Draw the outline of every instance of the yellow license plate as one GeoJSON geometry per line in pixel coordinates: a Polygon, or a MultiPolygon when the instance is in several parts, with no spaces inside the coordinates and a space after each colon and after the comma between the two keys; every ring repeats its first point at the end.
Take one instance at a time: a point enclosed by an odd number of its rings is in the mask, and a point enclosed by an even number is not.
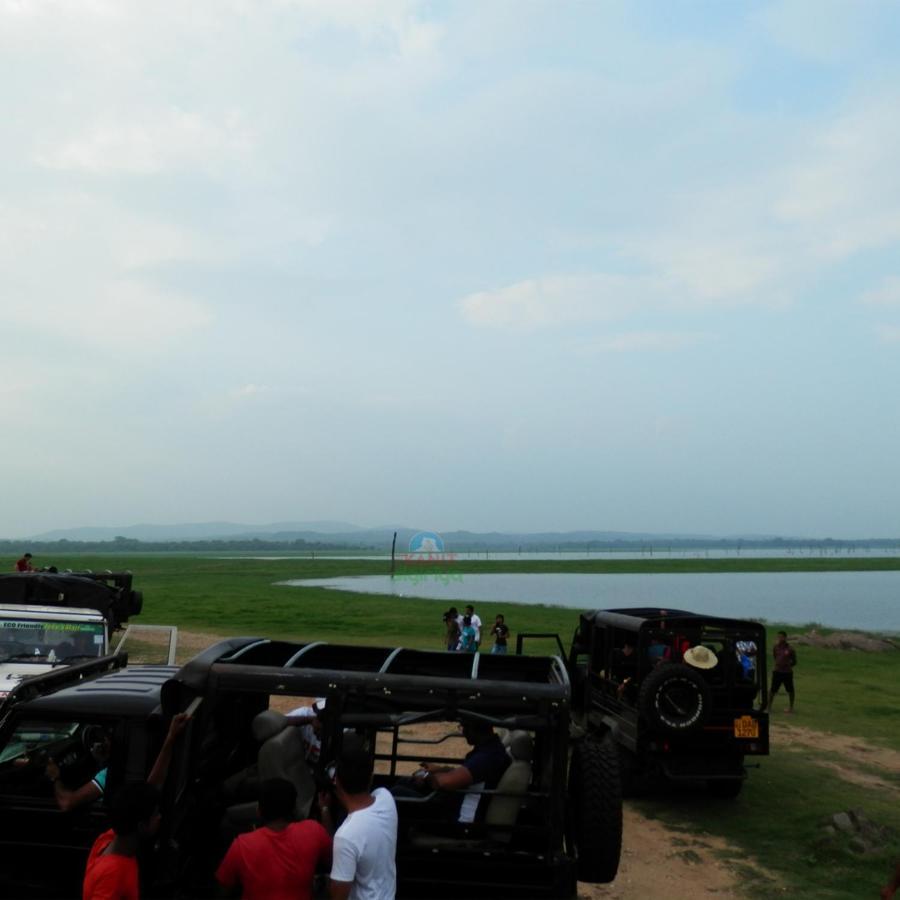
{"type": "Polygon", "coordinates": [[[734,736],[738,738],[759,738],[759,724],[757,720],[751,716],[742,716],[734,720],[734,736]]]}

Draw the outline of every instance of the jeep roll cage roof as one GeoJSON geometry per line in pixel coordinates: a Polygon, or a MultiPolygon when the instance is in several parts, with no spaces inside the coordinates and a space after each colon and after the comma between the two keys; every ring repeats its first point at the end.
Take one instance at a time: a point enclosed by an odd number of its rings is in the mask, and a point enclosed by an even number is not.
{"type": "Polygon", "coordinates": [[[505,727],[535,727],[537,708],[544,703],[569,706],[570,690],[568,672],[561,658],[465,654],[355,645],[337,645],[324,642],[297,643],[259,638],[232,638],[214,645],[183,666],[172,679],[192,694],[204,694],[211,689],[309,696],[336,694],[344,695],[343,714],[367,715],[368,724],[396,724],[396,710],[433,710],[435,719],[441,714],[458,712],[461,708],[505,727]]]}
{"type": "Polygon", "coordinates": [[[141,592],[132,590],[132,572],[100,572],[84,571],[59,573],[41,572],[32,572],[0,574],[0,604],[21,605],[36,605],[95,609],[102,614],[108,623],[110,633],[131,616],[141,613],[143,600],[141,592]]]}
{"type": "Polygon", "coordinates": [[[658,628],[664,625],[668,629],[679,627],[694,628],[701,626],[736,632],[765,632],[764,624],[750,621],[713,616],[681,610],[653,608],[602,609],[582,614],[582,622],[636,632],[646,629],[658,628]]]}

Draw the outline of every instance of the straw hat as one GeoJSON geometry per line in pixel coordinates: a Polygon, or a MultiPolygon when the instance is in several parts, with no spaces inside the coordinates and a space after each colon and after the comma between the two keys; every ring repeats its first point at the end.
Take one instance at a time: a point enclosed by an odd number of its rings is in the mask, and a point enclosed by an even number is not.
{"type": "Polygon", "coordinates": [[[718,659],[714,653],[705,646],[699,645],[691,648],[684,652],[683,657],[683,661],[693,667],[706,670],[714,668],[718,663],[718,659]]]}

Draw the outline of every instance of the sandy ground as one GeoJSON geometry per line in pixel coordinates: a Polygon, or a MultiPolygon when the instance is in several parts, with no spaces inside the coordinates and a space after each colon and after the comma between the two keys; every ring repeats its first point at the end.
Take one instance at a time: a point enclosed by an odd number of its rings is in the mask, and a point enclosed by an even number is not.
{"type": "MultiPolygon", "coordinates": [[[[738,898],[744,896],[736,890],[736,872],[719,858],[721,854],[740,855],[740,851],[718,838],[707,835],[696,836],[673,832],[660,823],[644,817],[626,804],[624,816],[623,849],[618,876],[611,885],[579,885],[578,900],[594,900],[598,898],[615,898],[619,900],[633,900],[649,898],[694,899],[704,897],[738,898]]],[[[752,859],[744,863],[753,866],[752,859]]]]}
{"type": "MultiPolygon", "coordinates": [[[[578,900],[666,898],[670,900],[696,900],[703,897],[739,898],[744,896],[739,887],[749,870],[756,870],[761,881],[769,881],[771,877],[758,860],[748,857],[740,849],[713,835],[688,833],[674,830],[655,820],[648,819],[626,802],[624,817],[623,851],[618,877],[611,885],[579,885],[578,900]]],[[[816,760],[817,764],[850,783],[897,792],[896,786],[880,778],[868,768],[900,774],[900,752],[871,745],[861,739],[814,731],[776,718],[772,727],[773,747],[808,747],[834,754],[834,760],[816,760]]],[[[178,662],[188,659],[220,638],[215,634],[180,631],[178,662]]],[[[446,733],[446,725],[436,725],[418,727],[414,734],[433,739],[446,733]]],[[[461,752],[456,738],[434,748],[436,754],[461,752]]],[[[274,698],[273,707],[286,711],[298,703],[296,698],[274,698]]],[[[770,883],[770,896],[778,896],[782,893],[777,884],[770,883]]]]}

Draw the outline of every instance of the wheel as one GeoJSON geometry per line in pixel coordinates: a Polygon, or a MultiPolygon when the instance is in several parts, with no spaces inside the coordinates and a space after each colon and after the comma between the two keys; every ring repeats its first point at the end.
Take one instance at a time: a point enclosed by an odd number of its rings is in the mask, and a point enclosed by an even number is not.
{"type": "Polygon", "coordinates": [[[572,837],[576,854],[576,867],[578,880],[591,883],[604,883],[612,881],[617,873],[621,851],[622,829],[622,802],[618,746],[608,734],[602,741],[588,738],[574,745],[570,763],[568,795],[572,837]]]}
{"type": "Polygon", "coordinates": [[[711,779],[707,781],[707,790],[712,797],[720,799],[734,799],[739,795],[742,789],[744,782],[744,778],[735,778],[733,779],[711,779]]]}
{"type": "Polygon", "coordinates": [[[686,665],[665,663],[652,671],[646,678],[641,686],[637,706],[652,727],[671,734],[684,734],[699,729],[706,721],[711,705],[711,692],[708,684],[700,673],[686,665]]]}

